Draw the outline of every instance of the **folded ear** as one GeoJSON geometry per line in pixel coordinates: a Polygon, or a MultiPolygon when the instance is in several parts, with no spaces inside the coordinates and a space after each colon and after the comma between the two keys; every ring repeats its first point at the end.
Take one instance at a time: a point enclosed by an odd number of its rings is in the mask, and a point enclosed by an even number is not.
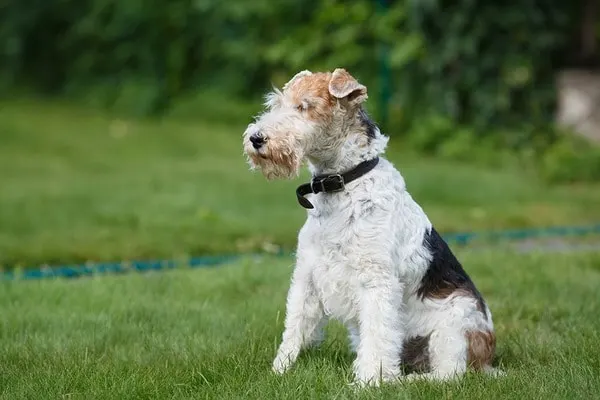
{"type": "Polygon", "coordinates": [[[282,90],[285,91],[295,80],[304,76],[312,75],[312,72],[307,70],[303,70],[295,75],[283,86],[282,90]]]}
{"type": "Polygon", "coordinates": [[[331,95],[337,98],[346,100],[349,105],[356,105],[360,104],[368,98],[366,86],[362,85],[343,68],[338,68],[333,71],[329,85],[329,91],[331,95]]]}

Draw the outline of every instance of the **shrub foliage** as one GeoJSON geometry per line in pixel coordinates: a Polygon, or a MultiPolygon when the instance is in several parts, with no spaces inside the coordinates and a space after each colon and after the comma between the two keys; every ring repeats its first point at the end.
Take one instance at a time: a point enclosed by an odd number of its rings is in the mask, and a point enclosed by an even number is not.
{"type": "Polygon", "coordinates": [[[454,128],[464,127],[478,139],[492,135],[502,144],[515,147],[536,141],[540,134],[545,135],[553,114],[555,101],[555,74],[564,62],[583,18],[583,2],[556,0],[518,0],[511,2],[475,0],[277,0],[4,0],[0,17],[0,84],[5,88],[26,86],[39,92],[76,96],[104,106],[123,108],[141,114],[159,113],[186,92],[204,90],[210,85],[230,94],[248,96],[261,92],[271,83],[282,84],[287,77],[301,69],[328,69],[345,66],[367,84],[381,118],[390,115],[388,131],[415,132],[417,142],[430,150],[441,140],[431,137],[437,130],[426,131],[423,126],[444,124],[443,134],[450,137],[454,128]]]}

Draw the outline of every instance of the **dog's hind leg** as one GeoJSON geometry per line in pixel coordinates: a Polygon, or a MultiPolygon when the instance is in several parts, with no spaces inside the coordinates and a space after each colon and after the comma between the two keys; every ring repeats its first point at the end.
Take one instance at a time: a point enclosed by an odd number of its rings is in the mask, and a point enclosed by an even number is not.
{"type": "Polygon", "coordinates": [[[443,327],[433,331],[429,337],[428,350],[430,371],[422,374],[415,373],[401,377],[404,381],[417,379],[436,380],[444,381],[459,377],[465,373],[467,369],[468,347],[468,342],[463,332],[459,329],[451,327],[443,327]]]}
{"type": "Polygon", "coordinates": [[[494,369],[491,365],[495,347],[495,338],[493,332],[480,330],[469,331],[465,332],[457,328],[445,327],[432,332],[429,342],[430,372],[419,374],[411,374],[403,377],[402,380],[407,381],[420,379],[445,381],[461,377],[469,367],[493,376],[503,376],[502,372],[494,369]]]}

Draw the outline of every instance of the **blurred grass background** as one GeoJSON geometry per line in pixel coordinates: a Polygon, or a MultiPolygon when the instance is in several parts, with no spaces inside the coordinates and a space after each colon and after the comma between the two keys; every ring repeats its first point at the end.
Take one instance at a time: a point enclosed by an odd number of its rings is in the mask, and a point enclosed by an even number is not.
{"type": "MultiPolygon", "coordinates": [[[[245,124],[241,122],[207,122],[174,117],[135,119],[118,118],[83,107],[67,104],[21,100],[0,103],[0,130],[3,136],[0,153],[0,229],[0,263],[6,266],[183,257],[199,255],[257,251],[292,250],[306,212],[295,201],[294,190],[299,181],[266,182],[261,174],[249,172],[241,147],[241,137],[245,124]]],[[[399,138],[394,137],[387,155],[404,173],[410,191],[442,232],[586,224],[600,220],[600,184],[549,185],[531,172],[510,164],[500,167],[474,167],[468,164],[420,156],[399,138]]]]}

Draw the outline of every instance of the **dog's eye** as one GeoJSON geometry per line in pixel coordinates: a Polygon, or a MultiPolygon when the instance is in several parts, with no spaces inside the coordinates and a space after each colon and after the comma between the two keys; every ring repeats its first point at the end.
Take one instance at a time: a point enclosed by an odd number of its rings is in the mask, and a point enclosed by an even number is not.
{"type": "Polygon", "coordinates": [[[306,111],[307,107],[307,105],[304,101],[296,106],[296,110],[300,112],[306,111]]]}

